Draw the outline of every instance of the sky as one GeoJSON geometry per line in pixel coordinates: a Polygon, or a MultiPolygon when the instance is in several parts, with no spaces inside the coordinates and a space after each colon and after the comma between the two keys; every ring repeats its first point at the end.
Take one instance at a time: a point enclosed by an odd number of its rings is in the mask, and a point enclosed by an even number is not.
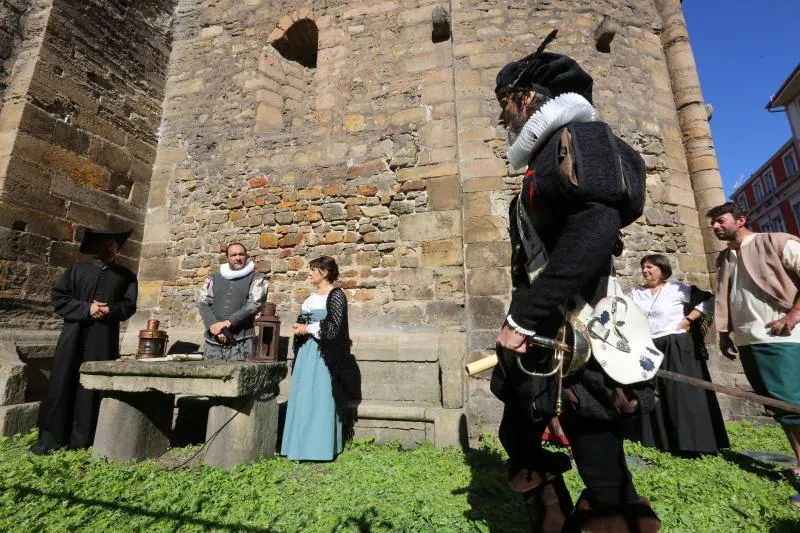
{"type": "Polygon", "coordinates": [[[742,174],[746,179],[772,156],[792,136],[786,113],[770,113],[764,108],[800,60],[800,0],[764,0],[760,2],[749,0],[683,0],[684,14],[699,74],[704,100],[715,108],[710,124],[719,162],[726,197],[732,193],[734,185],[742,174]]]}

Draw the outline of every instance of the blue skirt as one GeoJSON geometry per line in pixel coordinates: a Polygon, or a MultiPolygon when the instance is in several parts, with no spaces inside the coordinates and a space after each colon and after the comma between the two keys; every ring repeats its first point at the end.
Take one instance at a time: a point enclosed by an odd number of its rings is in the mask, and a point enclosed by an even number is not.
{"type": "Polygon", "coordinates": [[[297,353],[295,366],[294,366],[280,454],[294,460],[306,460],[321,461],[332,460],[343,450],[343,431],[341,421],[336,413],[331,386],[331,377],[322,357],[318,343],[310,336],[297,353]]]}

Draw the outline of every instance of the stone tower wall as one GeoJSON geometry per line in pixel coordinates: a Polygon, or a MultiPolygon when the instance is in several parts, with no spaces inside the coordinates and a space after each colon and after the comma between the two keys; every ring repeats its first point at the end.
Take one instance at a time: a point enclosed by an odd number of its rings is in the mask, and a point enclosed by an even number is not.
{"type": "Polygon", "coordinates": [[[499,110],[493,96],[494,78],[500,66],[533,51],[552,28],[560,29],[550,49],[574,56],[595,78],[595,102],[602,118],[645,156],[648,173],[648,204],[644,218],[625,230],[628,248],[616,267],[629,285],[637,278],[639,257],[647,251],[663,251],[674,257],[676,277],[709,288],[709,275],[667,66],[660,37],[661,19],[653,2],[596,2],[578,9],[573,2],[524,3],[465,0],[443,5],[452,18],[452,40],[432,42],[431,1],[320,3],[219,2],[213,5],[187,0],[178,5],[162,131],[152,185],[141,267],[142,293],[140,322],[152,315],[164,319],[178,335],[198,339],[200,327],[193,302],[199,283],[223,261],[219,246],[241,240],[272,275],[270,295],[284,319],[284,334],[309,290],[307,261],[321,254],[335,256],[341,267],[341,284],[348,294],[356,355],[361,362],[365,400],[400,403],[413,401],[460,409],[466,396],[473,428],[494,426],[499,421],[499,404],[489,395],[486,377],[464,381],[460,370],[463,359],[477,359],[490,351],[508,304],[510,282],[506,208],[521,176],[504,163],[505,133],[494,124],[499,110]],[[281,45],[300,24],[318,29],[317,64],[311,69],[281,55],[281,45]],[[607,53],[597,50],[593,33],[607,15],[620,27],[607,53]]]}
{"type": "Polygon", "coordinates": [[[151,169],[154,159],[170,40],[170,5],[155,0],[135,3],[34,1],[24,18],[14,18],[18,12],[6,1],[0,7],[10,18],[3,19],[23,33],[7,83],[0,113],[0,220],[5,274],[0,292],[0,324],[16,327],[38,323],[49,327],[58,325],[51,312],[49,298],[50,287],[63,268],[82,258],[76,251],[83,226],[136,229],[122,255],[134,269],[139,256],[151,169]]]}
{"type": "MultiPolygon", "coordinates": [[[[708,288],[710,283],[696,200],[716,195],[712,157],[686,158],[687,141],[704,120],[694,112],[703,95],[690,91],[691,112],[676,110],[675,86],[690,72],[678,0],[603,0],[589,3],[561,0],[542,2],[457,0],[446,3],[418,0],[361,1],[169,0],[67,2],[63,0],[0,0],[0,57],[7,68],[0,120],[0,232],[4,242],[0,281],[0,324],[59,325],[49,310],[49,287],[63,268],[79,258],[76,251],[82,226],[135,227],[123,260],[139,270],[139,312],[129,325],[122,351],[132,351],[136,332],[148,317],[161,319],[172,340],[200,341],[202,333],[194,299],[200,283],[223,262],[222,245],[241,241],[271,278],[270,300],[277,303],[285,337],[309,289],[308,261],[323,254],[336,257],[350,304],[353,349],[362,371],[361,431],[409,442],[461,431],[467,416],[472,431],[497,427],[500,405],[488,392],[488,375],[466,380],[462,364],[490,353],[509,301],[510,286],[507,205],[520,183],[520,171],[505,165],[505,132],[497,126],[493,79],[501,65],[532,52],[552,28],[560,31],[550,50],[572,55],[595,78],[594,99],[601,118],[645,156],[648,200],[644,217],[625,230],[627,249],[616,265],[626,285],[637,282],[639,257],[649,251],[667,252],[674,260],[675,277],[708,288]],[[431,20],[435,5],[449,14],[452,39],[434,39],[431,20]],[[595,33],[603,21],[617,31],[607,50],[597,49],[595,33]],[[689,177],[703,175],[702,195],[689,177]]],[[[736,370],[726,366],[723,380],[734,383],[736,370]]],[[[709,150],[709,140],[702,138],[690,150],[709,150]]]]}

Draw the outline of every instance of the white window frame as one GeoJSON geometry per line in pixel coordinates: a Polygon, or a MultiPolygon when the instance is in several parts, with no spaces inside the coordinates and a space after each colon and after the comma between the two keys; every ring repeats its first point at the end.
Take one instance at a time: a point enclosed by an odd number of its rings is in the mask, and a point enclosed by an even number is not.
{"type": "Polygon", "coordinates": [[[798,171],[797,159],[796,158],[794,152],[790,150],[790,151],[785,154],[781,158],[788,178],[794,176],[798,171]],[[787,159],[791,160],[794,171],[790,173],[787,163],[787,159]]]}
{"type": "Polygon", "coordinates": [[[779,232],[786,233],[786,225],[782,213],[778,212],[772,219],[771,221],[774,232],[779,232]]]}
{"type": "Polygon", "coordinates": [[[760,202],[764,197],[764,189],[760,179],[757,179],[753,184],[753,191],[756,203],[760,202]]]}
{"type": "Polygon", "coordinates": [[[770,168],[765,171],[762,177],[762,181],[764,185],[764,190],[765,196],[769,195],[774,191],[776,187],[776,183],[774,171],[770,168]]]}
{"type": "Polygon", "coordinates": [[[749,209],[747,198],[746,194],[744,192],[737,196],[737,203],[741,208],[745,210],[745,211],[749,209]]]}

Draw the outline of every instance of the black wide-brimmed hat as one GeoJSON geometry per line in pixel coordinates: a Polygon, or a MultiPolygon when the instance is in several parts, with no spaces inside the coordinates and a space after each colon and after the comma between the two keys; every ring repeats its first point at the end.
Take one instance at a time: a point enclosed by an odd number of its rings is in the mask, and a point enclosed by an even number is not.
{"type": "Polygon", "coordinates": [[[503,67],[497,75],[495,92],[498,100],[512,92],[532,90],[552,98],[564,93],[573,92],[582,96],[592,103],[592,91],[593,79],[571,58],[565,55],[555,53],[538,51],[518,61],[512,62],[503,67]]]}
{"type": "Polygon", "coordinates": [[[90,228],[86,228],[81,243],[79,251],[84,254],[92,254],[96,253],[96,246],[107,239],[114,239],[120,248],[121,248],[132,233],[134,229],[126,230],[128,231],[117,232],[98,230],[94,230],[90,228]]]}

